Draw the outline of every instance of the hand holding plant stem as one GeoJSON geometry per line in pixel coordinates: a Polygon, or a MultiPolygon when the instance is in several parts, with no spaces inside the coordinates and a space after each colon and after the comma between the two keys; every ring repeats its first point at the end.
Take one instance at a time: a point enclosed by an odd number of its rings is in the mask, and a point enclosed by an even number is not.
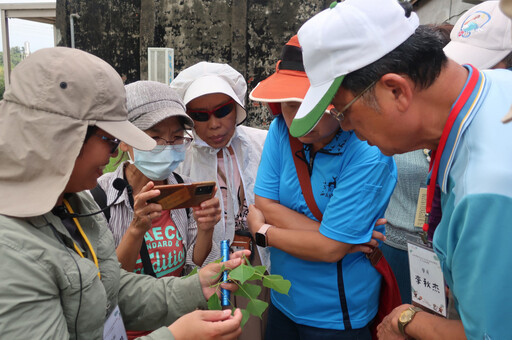
{"type": "MultiPolygon", "coordinates": [[[[203,287],[203,292],[208,301],[208,306],[210,310],[221,310],[220,292],[222,288],[235,292],[231,295],[243,296],[250,300],[246,309],[240,309],[243,315],[241,327],[245,324],[251,315],[253,315],[261,318],[262,313],[267,309],[268,303],[258,299],[261,290],[261,286],[248,281],[262,281],[263,286],[273,289],[277,292],[287,295],[292,283],[288,280],[285,280],[282,276],[266,274],[267,270],[266,266],[252,266],[247,258],[251,251],[245,250],[233,253],[230,260],[220,264],[220,259],[202,268],[199,272],[200,280],[203,287]],[[219,281],[222,272],[228,270],[228,282],[223,281],[219,281]]],[[[198,272],[196,267],[188,276],[192,275],[198,272]]],[[[232,306],[234,305],[232,300],[230,300],[232,306]]],[[[232,311],[236,310],[233,306],[232,311]]]]}

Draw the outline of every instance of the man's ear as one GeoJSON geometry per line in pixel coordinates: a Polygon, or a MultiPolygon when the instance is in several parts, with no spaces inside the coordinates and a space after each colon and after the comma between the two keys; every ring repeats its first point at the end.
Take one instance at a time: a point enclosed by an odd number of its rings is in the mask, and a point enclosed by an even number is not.
{"type": "Polygon", "coordinates": [[[382,86],[382,88],[386,94],[385,95],[386,100],[393,101],[395,106],[399,111],[403,112],[407,111],[412,102],[413,94],[413,87],[414,85],[410,79],[395,73],[388,73],[381,77],[378,83],[382,86]]]}

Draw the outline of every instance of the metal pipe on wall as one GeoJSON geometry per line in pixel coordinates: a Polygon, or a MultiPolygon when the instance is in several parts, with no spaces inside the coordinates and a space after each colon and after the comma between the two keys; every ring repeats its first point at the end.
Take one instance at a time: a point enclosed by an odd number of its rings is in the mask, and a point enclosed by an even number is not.
{"type": "Polygon", "coordinates": [[[74,18],[80,19],[78,18],[80,18],[79,14],[75,13],[71,13],[73,14],[70,14],[70,29],[71,43],[71,47],[74,48],[75,48],[75,44],[74,29],[74,18]]]}

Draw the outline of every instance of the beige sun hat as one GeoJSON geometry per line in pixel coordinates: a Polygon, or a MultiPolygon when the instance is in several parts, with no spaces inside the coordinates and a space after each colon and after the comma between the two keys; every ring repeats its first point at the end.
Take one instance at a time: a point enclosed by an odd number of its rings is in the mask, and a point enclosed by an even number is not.
{"type": "Polygon", "coordinates": [[[19,217],[37,216],[48,212],[53,208],[68,182],[76,160],[83,145],[88,126],[96,126],[117,138],[138,149],[151,150],[155,145],[155,141],[127,120],[126,98],[123,82],[119,75],[109,64],[95,56],[80,50],[62,47],[39,50],[23,61],[12,71],[11,86],[5,93],[0,106],[0,214],[19,217]]]}
{"type": "Polygon", "coordinates": [[[170,86],[178,92],[186,105],[194,99],[208,94],[221,93],[228,95],[238,104],[236,110],[236,124],[239,125],[246,119],[245,100],[247,89],[247,85],[243,76],[233,68],[227,64],[204,62],[200,62],[181,71],[176,78],[172,81],[170,86]]]}

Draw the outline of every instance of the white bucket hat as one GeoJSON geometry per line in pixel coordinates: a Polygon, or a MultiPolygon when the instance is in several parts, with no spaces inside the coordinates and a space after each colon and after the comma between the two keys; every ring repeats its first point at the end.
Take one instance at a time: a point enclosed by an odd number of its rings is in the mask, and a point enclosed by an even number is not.
{"type": "Polygon", "coordinates": [[[226,64],[204,62],[200,62],[187,68],[179,73],[177,77],[173,80],[170,86],[178,92],[186,105],[194,99],[208,94],[221,93],[228,95],[238,104],[236,110],[236,124],[239,125],[246,119],[245,102],[247,87],[246,81],[240,73],[230,66],[226,64]]]}
{"type": "Polygon", "coordinates": [[[18,65],[12,72],[11,87],[4,93],[4,99],[0,103],[0,164],[0,214],[19,217],[37,216],[48,212],[53,208],[68,182],[76,160],[83,145],[88,126],[96,126],[117,138],[136,148],[150,150],[156,145],[155,141],[133,125],[127,119],[126,100],[124,86],[120,76],[109,64],[95,56],[76,49],[57,47],[39,50],[18,65]]]}
{"type": "Polygon", "coordinates": [[[460,64],[470,64],[480,69],[488,69],[493,67],[506,57],[512,50],[512,21],[499,9],[499,1],[486,1],[471,8],[463,15],[459,19],[452,29],[450,36],[451,41],[444,47],[444,51],[447,56],[460,64]]]}
{"type": "Polygon", "coordinates": [[[411,13],[410,17],[406,17],[405,11],[396,0],[347,0],[340,3],[333,3],[329,9],[324,10],[307,21],[299,30],[298,37],[302,49],[304,66],[311,85],[290,127],[290,133],[296,137],[304,136],[318,123],[342,83],[344,76],[376,61],[396,48],[411,36],[419,25],[419,19],[415,13],[411,13]]]}

